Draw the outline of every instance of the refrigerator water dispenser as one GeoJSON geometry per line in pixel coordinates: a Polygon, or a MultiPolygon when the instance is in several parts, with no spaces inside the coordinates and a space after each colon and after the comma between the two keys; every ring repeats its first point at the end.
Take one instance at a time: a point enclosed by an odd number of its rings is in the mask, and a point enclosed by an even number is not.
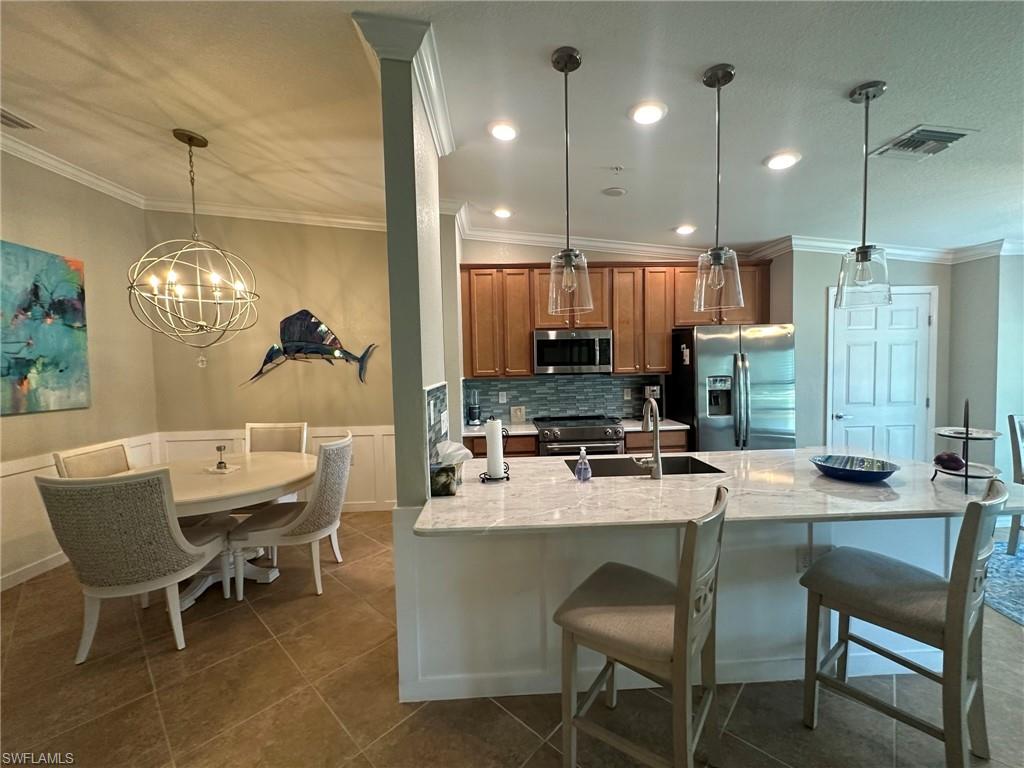
{"type": "Polygon", "coordinates": [[[707,378],[707,416],[732,416],[732,377],[726,376],[717,376],[707,378]]]}

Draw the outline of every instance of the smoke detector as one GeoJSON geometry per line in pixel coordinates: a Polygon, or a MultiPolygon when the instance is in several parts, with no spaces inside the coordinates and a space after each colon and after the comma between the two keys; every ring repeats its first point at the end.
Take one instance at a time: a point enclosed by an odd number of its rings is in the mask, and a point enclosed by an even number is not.
{"type": "Polygon", "coordinates": [[[6,128],[30,130],[37,130],[39,127],[16,115],[4,108],[0,108],[0,125],[6,128]]]}
{"type": "Polygon", "coordinates": [[[977,133],[978,129],[957,128],[942,126],[919,125],[914,128],[893,139],[870,153],[874,157],[882,157],[920,162],[948,149],[953,143],[973,133],[977,133]]]}

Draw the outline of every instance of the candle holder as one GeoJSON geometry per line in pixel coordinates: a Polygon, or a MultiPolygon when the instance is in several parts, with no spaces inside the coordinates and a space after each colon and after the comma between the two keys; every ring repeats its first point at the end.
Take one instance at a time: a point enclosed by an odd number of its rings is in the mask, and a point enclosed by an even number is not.
{"type": "Polygon", "coordinates": [[[227,470],[228,466],[224,459],[224,453],[226,449],[226,445],[219,445],[215,447],[218,452],[219,458],[215,468],[218,470],[227,470]]]}

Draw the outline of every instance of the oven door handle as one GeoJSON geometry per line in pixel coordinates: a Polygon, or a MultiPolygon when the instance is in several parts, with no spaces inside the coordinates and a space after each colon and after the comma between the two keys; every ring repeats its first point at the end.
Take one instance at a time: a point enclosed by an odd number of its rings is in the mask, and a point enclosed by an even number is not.
{"type": "Polygon", "coordinates": [[[606,443],[550,444],[541,446],[550,453],[563,453],[570,452],[578,454],[581,448],[586,448],[589,452],[590,450],[611,449],[619,449],[621,442],[610,442],[606,443]]]}

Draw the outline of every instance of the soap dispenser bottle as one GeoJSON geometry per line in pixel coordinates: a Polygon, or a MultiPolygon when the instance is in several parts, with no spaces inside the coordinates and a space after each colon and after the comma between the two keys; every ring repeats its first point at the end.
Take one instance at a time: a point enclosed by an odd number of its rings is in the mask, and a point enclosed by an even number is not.
{"type": "Polygon", "coordinates": [[[581,482],[589,481],[592,476],[592,471],[587,456],[585,447],[581,447],[579,456],[575,471],[576,479],[581,482]]]}

